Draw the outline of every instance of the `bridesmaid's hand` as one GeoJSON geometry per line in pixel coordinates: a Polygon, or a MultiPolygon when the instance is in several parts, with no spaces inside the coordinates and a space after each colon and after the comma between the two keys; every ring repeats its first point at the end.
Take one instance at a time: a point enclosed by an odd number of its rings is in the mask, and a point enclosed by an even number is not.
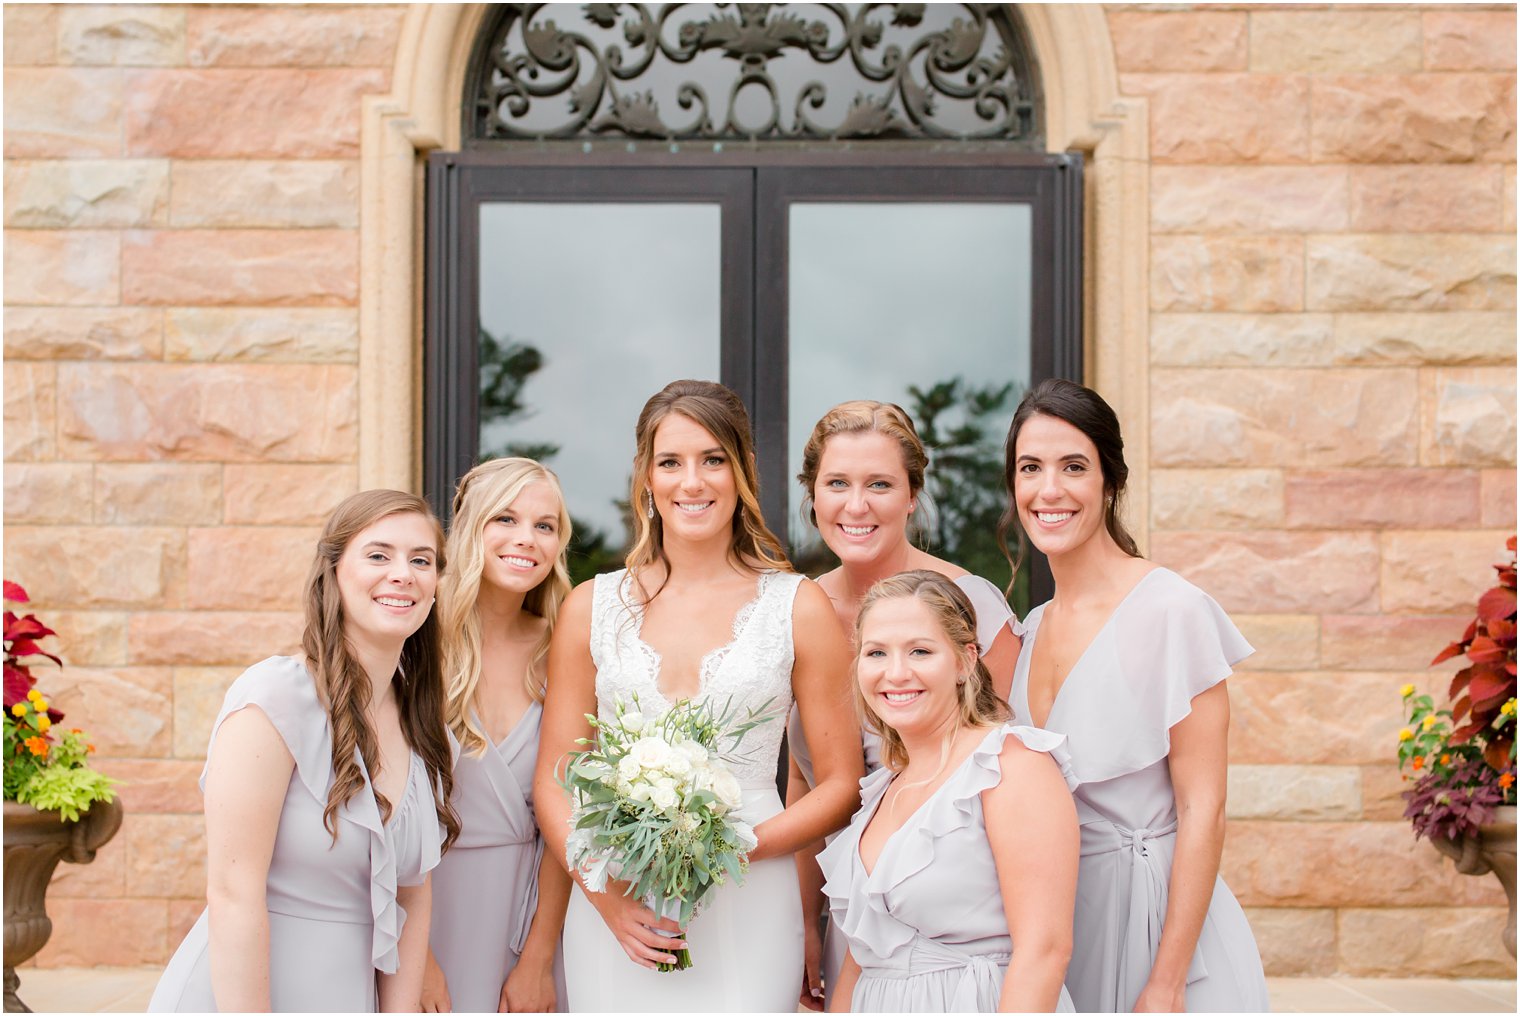
{"type": "Polygon", "coordinates": [[[623,895],[628,883],[611,881],[604,892],[588,892],[587,896],[632,962],[653,970],[661,963],[674,963],[677,959],[669,950],[678,950],[687,947],[680,926],[669,918],[657,917],[650,909],[631,897],[623,895]],[[656,929],[673,933],[679,937],[670,938],[657,933],[656,929]]]}
{"type": "Polygon", "coordinates": [[[447,1013],[453,1011],[444,973],[434,957],[433,953],[429,949],[424,968],[422,988],[420,999],[420,1011],[427,1013],[447,1013]]]}
{"type": "Polygon", "coordinates": [[[823,1012],[824,993],[820,973],[822,957],[822,937],[814,924],[804,921],[804,975],[799,1002],[802,1009],[815,1012],[823,1012]]]}
{"type": "Polygon", "coordinates": [[[1149,980],[1136,1000],[1133,1013],[1186,1013],[1185,1000],[1185,986],[1166,987],[1149,980]]]}
{"type": "Polygon", "coordinates": [[[521,960],[508,975],[501,992],[497,1011],[501,1013],[518,1012],[547,1013],[555,1011],[557,1002],[553,972],[552,956],[548,963],[525,962],[521,960]]]}

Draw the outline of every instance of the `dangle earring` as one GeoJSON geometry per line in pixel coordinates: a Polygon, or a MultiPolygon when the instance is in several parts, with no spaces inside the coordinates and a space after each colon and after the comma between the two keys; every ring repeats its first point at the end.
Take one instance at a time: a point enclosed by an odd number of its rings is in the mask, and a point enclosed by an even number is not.
{"type": "Polygon", "coordinates": [[[655,516],[655,510],[653,497],[651,491],[646,490],[646,517],[652,520],[655,516]]]}

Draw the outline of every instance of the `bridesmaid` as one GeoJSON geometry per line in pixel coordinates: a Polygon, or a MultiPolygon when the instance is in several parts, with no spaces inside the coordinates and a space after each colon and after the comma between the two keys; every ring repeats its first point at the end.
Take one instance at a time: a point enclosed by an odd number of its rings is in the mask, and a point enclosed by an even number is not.
{"type": "MultiPolygon", "coordinates": [[[[817,422],[803,450],[803,467],[798,479],[805,491],[808,518],[842,564],[818,579],[846,631],[853,631],[862,597],[878,580],[912,569],[927,569],[943,574],[961,588],[975,608],[978,648],[999,697],[1006,698],[1020,644],[1019,629],[1002,591],[988,580],[910,545],[908,528],[924,486],[928,455],[908,414],[895,404],[859,399],[834,406],[817,422]]],[[[826,1003],[843,957],[844,945],[835,928],[825,927],[820,935],[823,901],[815,845],[796,854],[805,923],[807,967],[801,1003],[816,1009],[821,995],[826,1003]]],[[[792,757],[787,800],[792,803],[813,785],[811,757],[795,712],[787,735],[792,757]]],[[[863,732],[868,773],[879,767],[878,743],[868,730],[863,732]]]]}
{"type": "Polygon", "coordinates": [[[1079,1011],[1263,1011],[1269,1004],[1261,960],[1243,911],[1218,875],[1225,825],[1228,701],[1225,678],[1252,649],[1211,597],[1176,574],[1145,561],[1117,516],[1127,477],[1117,417],[1095,391],[1055,378],[1032,389],[1015,412],[1008,440],[1005,478],[1011,501],[1003,524],[1017,526],[1049,560],[1055,583],[1055,597],[1030,613],[1010,699],[1019,718],[1067,736],[1077,777],[1082,856],[1073,955],[1066,982],[1079,1011]]]}
{"type": "Polygon", "coordinates": [[[570,883],[562,865],[545,855],[533,812],[532,789],[544,687],[543,665],[558,608],[571,587],[564,557],[572,529],[556,477],[541,464],[526,458],[500,458],[476,466],[461,479],[453,504],[454,520],[446,549],[454,565],[440,584],[439,611],[444,644],[449,733],[457,749],[453,803],[461,819],[461,836],[435,872],[431,944],[423,994],[424,1012],[528,1012],[564,1009],[563,972],[556,960],[570,883]]]}
{"type": "Polygon", "coordinates": [[[306,585],[303,653],[270,658],[246,670],[229,688],[212,732],[202,779],[207,833],[207,908],[172,958],[150,1002],[149,1011],[376,1011],[418,1010],[430,909],[429,873],[460,828],[448,802],[452,781],[437,626],[430,609],[444,561],[442,533],[425,501],[400,491],[371,489],[343,500],[327,519],[306,585]]]}
{"type": "Polygon", "coordinates": [[[1079,842],[1063,736],[1014,724],[977,652],[974,610],[963,591],[937,571],[915,570],[879,582],[866,596],[856,624],[857,701],[870,727],[880,734],[885,767],[862,780],[862,809],[820,857],[833,916],[848,939],[848,949],[830,1011],[927,1012],[1072,1011],[1062,980],[1070,952],[1079,842]]]}

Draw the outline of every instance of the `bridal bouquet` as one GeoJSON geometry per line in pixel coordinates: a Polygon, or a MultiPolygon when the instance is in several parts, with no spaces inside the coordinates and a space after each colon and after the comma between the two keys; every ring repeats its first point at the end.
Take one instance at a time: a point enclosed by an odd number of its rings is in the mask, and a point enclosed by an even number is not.
{"type": "MultiPolygon", "coordinates": [[[[676,918],[683,926],[691,920],[704,894],[731,877],[742,883],[748,853],[757,843],[751,826],[733,814],[743,800],[740,784],[727,765],[746,733],[771,718],[762,714],[765,704],[739,717],[731,704],[716,712],[710,703],[679,702],[657,720],[646,720],[635,698],[630,709],[619,701],[609,722],[587,714],[596,736],[579,741],[588,748],[570,754],[563,783],[572,805],[571,831],[566,848],[568,867],[580,872],[589,891],[602,892],[613,879],[627,881],[629,894],[646,901],[657,914],[676,918]]],[[[693,964],[687,949],[677,951],[677,963],[660,965],[662,970],[685,969],[693,964]]]]}

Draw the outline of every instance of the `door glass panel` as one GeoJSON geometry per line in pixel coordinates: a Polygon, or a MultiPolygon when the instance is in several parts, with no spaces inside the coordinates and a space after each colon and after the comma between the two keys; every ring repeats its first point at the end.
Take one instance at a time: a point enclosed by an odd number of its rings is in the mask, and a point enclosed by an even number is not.
{"type": "Polygon", "coordinates": [[[672,380],[685,377],[717,379],[720,365],[720,207],[715,204],[685,203],[648,204],[491,202],[480,206],[480,431],[480,458],[523,454],[541,460],[559,475],[576,529],[569,559],[575,581],[621,566],[627,540],[627,496],[637,414],[648,397],[672,380]]]}
{"type": "MultiPolygon", "coordinates": [[[[816,576],[838,564],[801,513],[802,488],[791,479],[800,471],[802,449],[815,423],[829,407],[851,398],[896,402],[910,413],[931,454],[927,493],[915,515],[918,545],[1004,587],[1011,573],[994,537],[1003,506],[1002,445],[1014,410],[1030,379],[1032,208],[1018,203],[792,203],[789,208],[789,407],[788,418],[789,536],[798,568],[816,576]]],[[[1027,606],[1027,582],[1021,581],[1012,600],[1021,614],[1027,606]]]]}

